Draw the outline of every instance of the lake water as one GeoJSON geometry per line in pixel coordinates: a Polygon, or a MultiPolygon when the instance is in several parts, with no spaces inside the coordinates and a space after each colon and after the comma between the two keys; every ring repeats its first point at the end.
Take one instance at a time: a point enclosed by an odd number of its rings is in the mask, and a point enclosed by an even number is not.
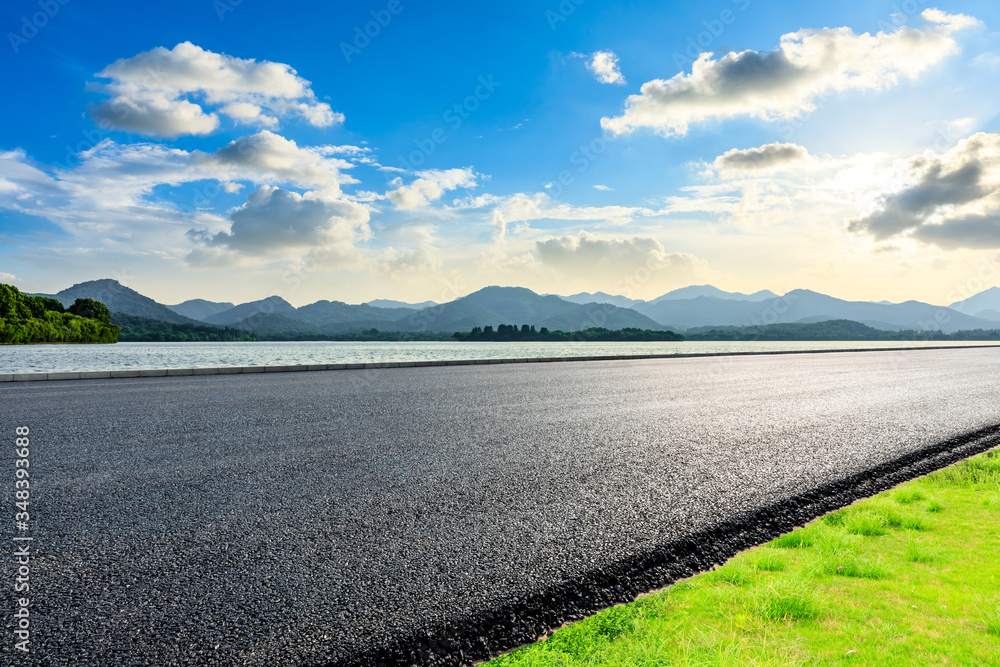
{"type": "Polygon", "coordinates": [[[518,343],[446,342],[285,342],[119,343],[111,345],[0,345],[0,373],[22,373],[283,365],[418,361],[441,360],[662,354],[894,348],[898,347],[961,346],[999,343],[955,341],[935,342],[911,341],[869,342],[848,341],[730,342],[532,342],[518,343]]]}

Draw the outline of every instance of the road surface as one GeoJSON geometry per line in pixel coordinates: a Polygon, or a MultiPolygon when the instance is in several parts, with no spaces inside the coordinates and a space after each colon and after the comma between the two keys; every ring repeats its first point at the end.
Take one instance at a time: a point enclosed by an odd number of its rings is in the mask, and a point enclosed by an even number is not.
{"type": "MultiPolygon", "coordinates": [[[[562,363],[5,384],[0,387],[0,418],[11,450],[17,425],[31,428],[31,652],[17,664],[384,664],[409,663],[463,664],[527,640],[553,626],[703,568],[833,507],[997,442],[1000,422],[1000,348],[562,363]]],[[[13,520],[14,456],[8,451],[2,498],[13,520]]],[[[15,579],[14,558],[3,558],[4,588],[15,579]]],[[[13,621],[8,617],[3,655],[12,656],[13,621]]],[[[19,532],[9,519],[3,527],[7,546],[19,532]]]]}

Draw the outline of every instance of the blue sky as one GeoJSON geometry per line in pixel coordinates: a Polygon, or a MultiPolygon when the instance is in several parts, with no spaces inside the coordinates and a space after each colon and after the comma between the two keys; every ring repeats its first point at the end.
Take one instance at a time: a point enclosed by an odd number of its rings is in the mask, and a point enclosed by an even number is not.
{"type": "Polygon", "coordinates": [[[997,282],[1000,235],[1000,86],[1000,9],[988,2],[802,3],[731,0],[712,2],[447,2],[265,3],[254,0],[90,5],[77,0],[8,1],[1,10],[0,78],[7,102],[0,109],[0,278],[30,291],[54,291],[83,280],[112,277],[165,303],[196,297],[243,302],[277,293],[297,305],[325,298],[356,302],[377,298],[449,300],[490,284],[519,285],[550,294],[601,290],[646,299],[687,284],[708,283],[738,291],[813,289],[845,298],[951,302],[997,282]]]}

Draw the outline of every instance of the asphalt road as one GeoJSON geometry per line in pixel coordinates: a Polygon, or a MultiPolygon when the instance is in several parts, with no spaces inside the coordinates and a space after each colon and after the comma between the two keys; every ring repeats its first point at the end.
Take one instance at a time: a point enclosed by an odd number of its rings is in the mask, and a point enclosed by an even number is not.
{"type": "MultiPolygon", "coordinates": [[[[1000,416],[1000,348],[566,363],[8,384],[0,386],[0,423],[9,445],[1,472],[4,513],[13,519],[14,427],[31,430],[31,654],[15,654],[10,614],[1,647],[6,664],[292,664],[463,663],[512,645],[560,622],[684,575],[841,503],[995,442],[1000,416]],[[932,447],[977,430],[978,435],[932,447]]],[[[0,557],[0,577],[13,609],[14,558],[0,557]]],[[[13,521],[3,520],[4,554],[12,550],[13,521]]]]}

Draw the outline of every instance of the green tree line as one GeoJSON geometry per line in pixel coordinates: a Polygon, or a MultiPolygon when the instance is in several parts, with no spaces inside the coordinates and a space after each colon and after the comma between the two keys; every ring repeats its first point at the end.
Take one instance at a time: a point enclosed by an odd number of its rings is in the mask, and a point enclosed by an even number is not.
{"type": "Polygon", "coordinates": [[[625,328],[618,330],[612,330],[596,327],[574,332],[566,332],[559,330],[551,331],[546,327],[536,330],[535,326],[526,324],[521,326],[501,324],[494,330],[493,326],[475,327],[469,333],[455,332],[452,337],[461,341],[585,341],[607,342],[618,341],[628,342],[641,341],[682,341],[684,337],[671,331],[645,330],[634,328],[625,328]]]}
{"type": "Polygon", "coordinates": [[[788,323],[739,327],[702,327],[685,331],[686,340],[707,341],[782,341],[793,340],[816,341],[962,341],[987,341],[1000,340],[1000,330],[988,330],[960,331],[948,334],[938,331],[922,331],[908,330],[894,331],[880,330],[851,320],[831,320],[817,323],[788,323]]]}
{"type": "Polygon", "coordinates": [[[116,312],[112,314],[112,321],[121,327],[119,340],[123,342],[219,342],[242,341],[257,341],[259,337],[255,333],[240,329],[227,327],[219,327],[207,324],[202,325],[189,323],[179,324],[116,312]]]}
{"type": "Polygon", "coordinates": [[[58,300],[47,297],[33,297],[25,294],[12,285],[0,284],[0,344],[57,343],[117,343],[120,327],[111,323],[111,312],[102,302],[91,299],[79,299],[67,309],[58,300]]]}

